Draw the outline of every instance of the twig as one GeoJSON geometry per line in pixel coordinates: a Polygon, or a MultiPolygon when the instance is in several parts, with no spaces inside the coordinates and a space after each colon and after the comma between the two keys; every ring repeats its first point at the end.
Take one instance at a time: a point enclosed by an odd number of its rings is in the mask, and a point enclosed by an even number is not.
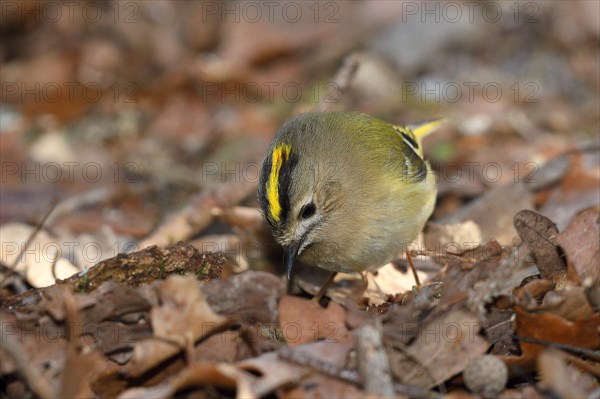
{"type": "Polygon", "coordinates": [[[358,360],[358,369],[364,384],[365,389],[368,394],[373,394],[385,397],[390,397],[394,395],[394,391],[389,361],[385,348],[382,341],[381,330],[381,323],[379,320],[376,326],[367,324],[357,330],[356,333],[358,360]]]}
{"type": "Polygon", "coordinates": [[[216,185],[202,192],[191,199],[187,206],[180,210],[168,216],[151,235],[147,237],[140,243],[140,247],[144,248],[153,245],[165,246],[175,242],[187,240],[194,235],[202,231],[212,223],[215,217],[213,210],[215,208],[228,208],[236,205],[256,190],[256,182],[243,180],[239,183],[231,182],[216,185]]]}
{"type": "Polygon", "coordinates": [[[362,386],[362,380],[357,371],[348,369],[310,357],[299,351],[294,350],[288,347],[283,347],[278,352],[279,357],[283,359],[304,367],[308,367],[328,376],[336,378],[346,382],[349,382],[355,385],[362,386]]]}
{"type": "Polygon", "coordinates": [[[408,263],[414,277],[415,282],[417,287],[420,288],[421,286],[420,280],[418,276],[417,272],[413,263],[412,258],[409,251],[406,251],[406,255],[408,263]]]}
{"type": "MultiPolygon", "coordinates": [[[[364,384],[362,379],[357,371],[345,368],[310,357],[300,352],[288,347],[283,347],[278,352],[279,357],[283,359],[291,362],[300,366],[307,367],[330,377],[347,382],[362,388],[364,384]]],[[[439,396],[434,393],[415,386],[406,385],[397,383],[393,383],[393,387],[396,395],[404,395],[409,397],[430,398],[436,398],[439,396]]]]}
{"type": "Polygon", "coordinates": [[[74,213],[75,211],[84,207],[94,205],[108,200],[116,195],[116,188],[100,187],[98,188],[87,191],[71,196],[56,204],[55,210],[50,218],[48,218],[47,223],[51,224],[56,220],[64,215],[74,213]]]}
{"type": "MultiPolygon", "coordinates": [[[[34,230],[29,237],[24,245],[19,252],[18,256],[14,259],[12,263],[7,267],[7,271],[13,274],[19,274],[14,270],[19,263],[19,262],[23,254],[29,247],[41,229],[42,229],[49,217],[56,207],[58,203],[58,201],[55,197],[52,201],[49,208],[46,212],[42,219],[36,226],[34,230]]],[[[0,284],[0,288],[4,288],[10,281],[8,277],[0,284]]]]}
{"type": "Polygon", "coordinates": [[[560,353],[564,358],[564,359],[569,361],[576,367],[583,371],[595,376],[595,377],[600,379],[600,369],[596,363],[596,365],[592,365],[580,358],[565,352],[560,353]]]}
{"type": "Polygon", "coordinates": [[[56,272],[56,267],[59,257],[59,251],[56,251],[51,267],[51,271],[53,278],[55,281],[59,279],[58,278],[56,272]]]}

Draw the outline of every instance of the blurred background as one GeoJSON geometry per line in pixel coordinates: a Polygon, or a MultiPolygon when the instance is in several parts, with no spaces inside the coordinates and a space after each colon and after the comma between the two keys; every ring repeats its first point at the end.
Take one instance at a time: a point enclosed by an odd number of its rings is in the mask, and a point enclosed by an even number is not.
{"type": "Polygon", "coordinates": [[[49,209],[54,210],[35,240],[47,264],[58,258],[67,262],[62,276],[122,252],[179,240],[193,240],[203,250],[224,250],[237,265],[261,258],[240,250],[242,238],[255,216],[227,211],[235,206],[256,207],[258,168],[268,144],[282,122],[292,114],[319,109],[366,112],[392,122],[411,123],[442,116],[450,118],[450,125],[426,141],[426,152],[439,176],[439,199],[433,219],[437,224],[473,220],[480,226],[479,241],[493,237],[505,245],[512,241],[512,215],[521,208],[539,209],[563,228],[577,211],[598,204],[600,171],[598,152],[600,69],[599,65],[600,7],[598,1],[458,1],[436,2],[406,1],[78,1],[72,2],[2,1],[1,8],[0,78],[2,87],[0,117],[1,163],[0,222],[3,262],[11,263],[49,209]]]}

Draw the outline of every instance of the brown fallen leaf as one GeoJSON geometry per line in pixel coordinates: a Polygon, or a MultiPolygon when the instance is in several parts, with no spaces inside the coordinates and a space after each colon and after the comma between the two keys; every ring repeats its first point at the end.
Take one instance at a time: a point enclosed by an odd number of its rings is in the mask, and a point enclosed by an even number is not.
{"type": "MultiPolygon", "coordinates": [[[[289,364],[286,366],[302,367],[304,371],[303,378],[293,381],[297,386],[286,392],[286,397],[335,397],[346,396],[353,397],[362,396],[366,394],[355,386],[360,385],[358,375],[349,363],[350,355],[356,344],[355,338],[349,334],[339,342],[314,342],[291,348],[282,348],[279,352],[279,357],[289,364]]],[[[273,378],[264,372],[270,369],[260,370],[264,374],[263,378],[269,380],[273,378]]],[[[280,374],[274,370],[271,366],[271,373],[275,375],[280,374]]],[[[248,363],[253,365],[255,359],[250,359],[248,363]]]]}
{"type": "Polygon", "coordinates": [[[278,302],[285,294],[285,285],[282,279],[270,273],[259,271],[247,271],[222,280],[213,280],[202,283],[200,288],[211,307],[214,311],[225,316],[235,318],[245,323],[252,324],[257,322],[264,323],[275,323],[278,319],[278,302]]]}
{"type": "Polygon", "coordinates": [[[470,360],[484,353],[488,346],[487,341],[477,334],[481,324],[478,318],[470,312],[462,309],[457,309],[423,325],[418,336],[412,344],[405,348],[394,348],[390,353],[390,362],[394,376],[403,383],[417,386],[426,389],[434,387],[442,383],[454,375],[462,372],[470,360]]]}
{"type": "MultiPolygon", "coordinates": [[[[583,318],[573,322],[548,312],[539,314],[531,313],[519,306],[515,306],[516,319],[515,324],[515,333],[519,336],[549,342],[569,345],[581,348],[593,349],[600,346],[600,339],[597,332],[600,327],[600,314],[597,313],[588,318],[583,318]]],[[[504,358],[506,364],[513,373],[519,373],[534,369],[537,356],[545,348],[540,344],[521,341],[520,346],[522,354],[518,356],[504,358]]]]}
{"type": "Polygon", "coordinates": [[[136,399],[141,397],[158,399],[175,397],[177,392],[181,390],[208,385],[233,390],[237,392],[237,397],[250,399],[258,397],[252,388],[255,377],[248,373],[241,371],[236,367],[228,364],[220,363],[196,363],[190,365],[173,377],[157,385],[150,387],[138,387],[129,389],[119,395],[118,399],[136,399]]]}
{"type": "Polygon", "coordinates": [[[151,310],[151,318],[153,330],[156,336],[184,343],[181,338],[189,333],[195,337],[199,336],[216,325],[225,321],[224,317],[218,315],[210,308],[200,290],[199,285],[195,278],[188,276],[184,277],[173,275],[165,280],[158,288],[161,304],[151,310]]]}
{"type": "Polygon", "coordinates": [[[597,165],[598,150],[594,149],[593,151],[585,151],[576,153],[569,156],[570,166],[567,172],[563,177],[560,185],[552,191],[548,199],[540,209],[540,212],[547,216],[554,221],[561,231],[565,228],[575,215],[584,210],[591,207],[598,207],[600,203],[598,195],[598,188],[600,184],[600,179],[597,173],[591,165],[597,165]]]}
{"type": "Polygon", "coordinates": [[[591,317],[595,313],[587,298],[584,288],[568,281],[560,290],[547,292],[539,309],[546,310],[554,314],[562,317],[570,321],[575,321],[591,317]]]}
{"type": "Polygon", "coordinates": [[[3,356],[2,363],[9,360],[13,364],[12,368],[16,369],[26,382],[29,388],[37,395],[43,398],[57,397],[61,386],[60,375],[64,369],[68,344],[66,340],[57,335],[56,330],[49,329],[47,325],[40,326],[41,330],[34,330],[22,329],[18,319],[11,313],[3,311],[0,315],[0,330],[4,336],[0,343],[0,348],[3,356]],[[46,334],[41,333],[45,328],[46,334]]]}
{"type": "Polygon", "coordinates": [[[290,347],[295,347],[310,342],[322,339],[326,342],[337,342],[345,337],[348,333],[345,323],[345,318],[346,312],[342,306],[334,302],[330,302],[327,308],[322,308],[318,302],[293,296],[284,296],[279,303],[279,314],[281,331],[286,341],[290,347]]]}
{"type": "Polygon", "coordinates": [[[155,338],[142,341],[135,345],[132,359],[125,367],[128,374],[133,377],[138,376],[194,343],[224,322],[226,318],[215,313],[209,306],[199,288],[198,283],[195,278],[190,276],[186,277],[172,275],[161,284],[157,288],[161,302],[160,306],[155,306],[151,311],[151,320],[155,338]]]}
{"type": "Polygon", "coordinates": [[[91,386],[91,382],[97,378],[102,373],[118,373],[118,365],[96,351],[91,351],[87,353],[78,353],[70,351],[66,357],[65,368],[62,373],[62,379],[61,390],[58,397],[69,397],[74,398],[93,397],[94,393],[91,386]]]}
{"type": "Polygon", "coordinates": [[[532,310],[538,308],[545,294],[554,289],[555,284],[546,279],[536,279],[528,282],[524,285],[515,289],[513,293],[514,302],[518,305],[527,310],[532,310]]]}
{"type": "Polygon", "coordinates": [[[291,363],[280,358],[276,352],[270,352],[254,358],[248,359],[239,363],[238,366],[242,369],[251,372],[260,376],[253,385],[253,390],[258,396],[262,397],[271,393],[275,390],[299,381],[312,371],[301,365],[291,363]]]}
{"type": "Polygon", "coordinates": [[[536,212],[529,210],[521,210],[514,217],[514,225],[520,237],[527,245],[534,255],[539,270],[542,277],[550,280],[557,284],[561,285],[566,277],[566,266],[557,249],[557,242],[558,230],[555,224],[548,218],[536,212]]]}
{"type": "Polygon", "coordinates": [[[597,284],[600,280],[600,269],[599,265],[600,255],[600,210],[597,208],[591,208],[577,215],[563,231],[558,234],[557,241],[565,252],[569,263],[574,269],[577,275],[581,281],[587,278],[591,279],[592,283],[597,284]]]}
{"type": "Polygon", "coordinates": [[[587,298],[584,288],[568,281],[563,286],[560,290],[556,289],[556,285],[550,281],[545,279],[533,280],[521,287],[514,289],[514,302],[522,308],[532,313],[550,313],[562,317],[567,320],[574,321],[592,316],[594,311],[587,298]]]}

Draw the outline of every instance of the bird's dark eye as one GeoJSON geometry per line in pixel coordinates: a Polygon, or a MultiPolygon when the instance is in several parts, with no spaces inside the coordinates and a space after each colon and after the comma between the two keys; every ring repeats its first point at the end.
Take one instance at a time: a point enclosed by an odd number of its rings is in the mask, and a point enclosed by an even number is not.
{"type": "Polygon", "coordinates": [[[304,206],[303,206],[300,212],[300,217],[303,219],[308,219],[314,215],[316,211],[316,207],[314,203],[312,202],[308,204],[304,206]]]}

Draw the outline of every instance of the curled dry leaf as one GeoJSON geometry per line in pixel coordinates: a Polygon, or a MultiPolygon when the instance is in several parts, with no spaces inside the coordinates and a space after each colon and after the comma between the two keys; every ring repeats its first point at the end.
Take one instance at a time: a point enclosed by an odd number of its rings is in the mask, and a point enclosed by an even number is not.
{"type": "Polygon", "coordinates": [[[536,279],[528,282],[524,285],[515,289],[513,297],[516,304],[527,310],[533,310],[539,307],[539,305],[544,296],[549,292],[555,288],[555,284],[546,279],[536,279]]]}
{"type": "Polygon", "coordinates": [[[346,312],[342,306],[334,302],[330,302],[327,308],[322,308],[318,302],[297,297],[289,296],[284,296],[279,303],[279,315],[281,328],[284,338],[290,347],[294,347],[306,343],[322,339],[326,342],[335,342],[345,337],[348,333],[345,323],[345,316],[346,312]]]}
{"type": "Polygon", "coordinates": [[[536,262],[542,278],[546,278],[558,284],[562,284],[566,276],[566,266],[557,249],[557,242],[558,230],[555,224],[548,218],[536,212],[529,210],[521,210],[514,217],[514,225],[520,237],[524,241],[535,256],[536,262]]]}

